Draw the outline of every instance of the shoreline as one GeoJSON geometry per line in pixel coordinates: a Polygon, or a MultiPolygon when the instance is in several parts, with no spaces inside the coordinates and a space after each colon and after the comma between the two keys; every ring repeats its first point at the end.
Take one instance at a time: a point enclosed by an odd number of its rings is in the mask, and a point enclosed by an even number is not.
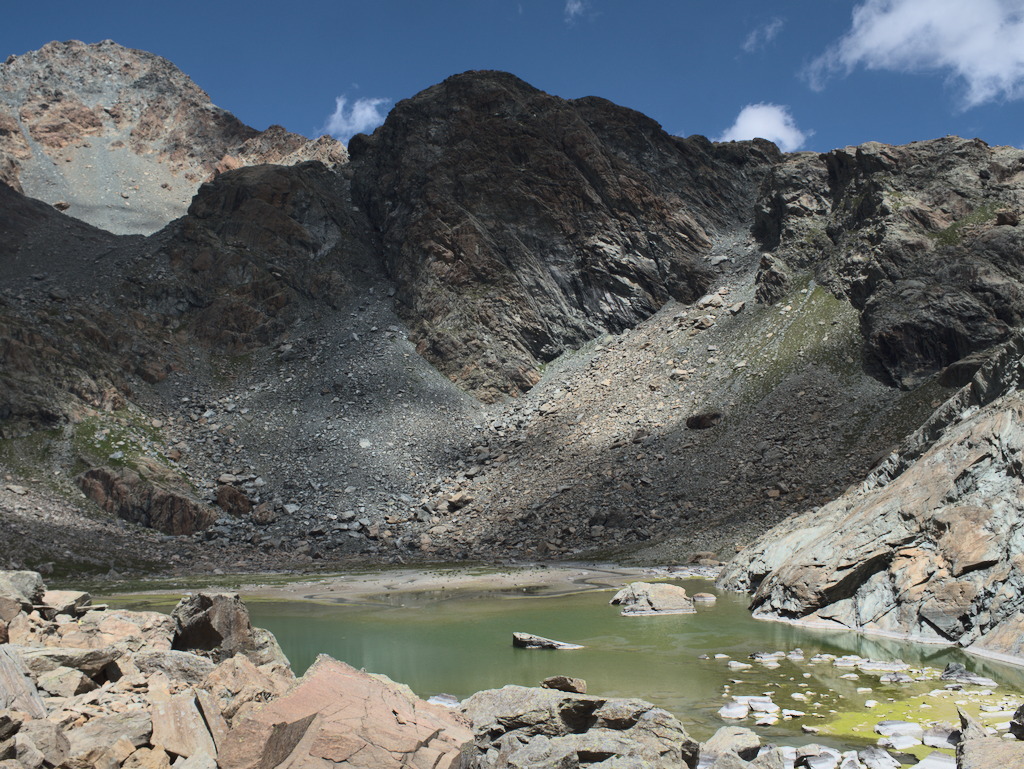
{"type": "MultiPolygon", "coordinates": [[[[530,597],[552,597],[594,590],[615,590],[632,581],[679,579],[714,579],[710,571],[697,567],[635,567],[610,563],[562,562],[557,564],[531,563],[484,566],[439,565],[419,567],[408,566],[388,569],[316,574],[295,575],[295,579],[270,580],[283,575],[252,574],[226,575],[200,589],[207,591],[222,590],[243,594],[246,600],[296,600],[338,603],[372,603],[376,597],[446,591],[465,593],[506,593],[511,598],[518,592],[530,597]]],[[[117,590],[115,585],[94,592],[105,597],[132,595],[161,595],[180,594],[187,580],[183,580],[175,587],[117,590]]]]}
{"type": "Polygon", "coordinates": [[[820,620],[793,619],[752,612],[751,617],[757,621],[773,622],[811,629],[839,631],[857,634],[872,638],[879,638],[933,647],[939,649],[957,649],[969,655],[1024,668],[1024,656],[1015,656],[970,646],[964,647],[954,642],[925,638],[909,633],[900,633],[893,631],[868,629],[860,627],[854,628],[837,623],[820,620]]]}

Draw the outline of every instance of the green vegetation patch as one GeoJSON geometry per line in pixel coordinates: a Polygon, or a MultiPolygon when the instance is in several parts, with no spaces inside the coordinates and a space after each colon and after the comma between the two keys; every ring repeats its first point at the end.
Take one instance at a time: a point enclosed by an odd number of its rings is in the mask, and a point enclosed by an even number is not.
{"type": "Polygon", "coordinates": [[[939,232],[927,234],[939,245],[944,246],[959,245],[962,241],[965,230],[973,226],[985,223],[994,218],[996,213],[1000,206],[995,203],[989,203],[978,207],[970,213],[939,232]]]}

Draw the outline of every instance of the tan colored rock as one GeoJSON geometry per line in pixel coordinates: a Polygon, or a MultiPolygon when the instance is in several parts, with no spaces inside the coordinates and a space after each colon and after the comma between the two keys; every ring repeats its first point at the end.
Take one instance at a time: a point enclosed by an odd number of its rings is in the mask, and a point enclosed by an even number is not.
{"type": "Polygon", "coordinates": [[[568,676],[558,675],[549,677],[543,680],[541,684],[542,688],[552,689],[566,692],[586,694],[587,690],[587,684],[585,680],[568,676]]]}
{"type": "Polygon", "coordinates": [[[150,748],[141,747],[137,750],[127,759],[123,765],[124,769],[170,769],[170,758],[164,750],[158,747],[150,748]]]}
{"type": "Polygon", "coordinates": [[[8,645],[0,646],[0,709],[7,709],[24,712],[34,718],[45,718],[46,708],[33,681],[29,678],[28,671],[20,656],[8,645]]]}
{"type": "Polygon", "coordinates": [[[37,677],[36,682],[38,688],[53,696],[68,698],[94,689],[98,686],[93,680],[80,671],[72,668],[62,666],[41,674],[37,677]]]}
{"type": "Polygon", "coordinates": [[[693,602],[688,596],[685,589],[679,586],[667,583],[656,583],[634,582],[621,590],[611,599],[610,604],[622,606],[621,612],[622,616],[638,616],[660,614],[686,614],[695,613],[693,602]]]}
{"type": "Polygon", "coordinates": [[[59,766],[69,757],[70,745],[68,738],[57,725],[46,719],[31,719],[22,724],[17,736],[30,739],[33,745],[44,754],[46,763],[50,766],[59,766]]]}
{"type": "Polygon", "coordinates": [[[216,658],[223,659],[243,651],[256,665],[279,661],[287,664],[287,660],[272,634],[262,629],[253,628],[250,622],[248,611],[236,593],[199,593],[183,597],[172,613],[175,624],[174,648],[178,650],[194,650],[212,652],[216,658]]]}
{"type": "Polygon", "coordinates": [[[151,715],[153,726],[151,744],[160,746],[171,753],[186,757],[201,754],[205,754],[215,758],[217,751],[214,741],[198,708],[194,692],[188,691],[169,698],[165,701],[154,701],[151,707],[151,715]]]}
{"type": "Polygon", "coordinates": [[[49,610],[47,619],[52,619],[57,615],[61,614],[75,616],[81,615],[92,602],[90,594],[86,592],[59,590],[47,590],[42,597],[42,604],[49,610]]]}
{"type": "Polygon", "coordinates": [[[465,722],[449,709],[421,701],[406,688],[382,676],[370,676],[322,654],[291,692],[259,709],[231,729],[218,761],[222,769],[271,769],[287,760],[290,767],[319,767],[326,761],[336,765],[380,769],[388,767],[457,767],[463,746],[473,737],[465,722]]]}
{"type": "Polygon", "coordinates": [[[119,649],[108,647],[93,649],[84,649],[69,647],[48,646],[35,648],[17,647],[17,651],[27,669],[36,676],[62,668],[69,668],[80,671],[90,678],[95,678],[101,675],[105,668],[120,657],[123,652],[119,649]]]}
{"type": "Polygon", "coordinates": [[[149,744],[153,726],[150,714],[145,710],[133,710],[125,713],[93,718],[83,725],[68,732],[69,746],[69,754],[72,759],[82,756],[98,749],[105,749],[118,743],[123,740],[138,748],[149,744]]]}
{"type": "Polygon", "coordinates": [[[276,698],[289,689],[294,683],[294,676],[288,668],[279,672],[268,667],[258,668],[243,653],[221,663],[208,675],[202,687],[214,697],[219,709],[228,720],[235,719],[241,708],[248,703],[276,698]]]}
{"type": "Polygon", "coordinates": [[[59,638],[51,643],[66,646],[74,646],[84,648],[101,648],[116,645],[122,645],[136,651],[144,648],[148,651],[170,651],[174,630],[174,622],[168,615],[155,612],[137,612],[125,610],[109,611],[89,611],[76,622],[58,627],[59,638]]]}

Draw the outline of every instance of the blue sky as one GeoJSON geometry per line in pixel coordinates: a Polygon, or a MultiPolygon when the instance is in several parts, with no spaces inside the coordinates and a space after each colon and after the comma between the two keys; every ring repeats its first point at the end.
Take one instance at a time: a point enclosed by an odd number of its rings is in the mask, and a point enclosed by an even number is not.
{"type": "Polygon", "coordinates": [[[787,149],[824,150],[871,140],[900,143],[952,134],[981,138],[992,144],[1024,144],[1024,0],[495,0],[351,0],[283,2],[218,0],[168,2],[51,0],[47,3],[9,3],[0,33],[0,55],[21,54],[54,39],[112,40],[168,57],[210,94],[214,102],[259,129],[274,122],[309,136],[331,128],[344,139],[354,128],[371,129],[391,105],[452,74],[470,69],[504,69],[544,90],[568,99],[593,94],[646,113],[675,135],[703,134],[714,139],[765,135],[787,149]]]}

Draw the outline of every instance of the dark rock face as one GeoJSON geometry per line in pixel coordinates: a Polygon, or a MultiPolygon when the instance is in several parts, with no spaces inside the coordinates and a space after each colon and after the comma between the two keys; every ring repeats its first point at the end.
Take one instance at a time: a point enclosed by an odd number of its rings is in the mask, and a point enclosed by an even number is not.
{"type": "Polygon", "coordinates": [[[395,106],[386,123],[370,137],[355,137],[349,146],[357,162],[356,195],[381,237],[386,267],[397,284],[399,304],[415,335],[420,353],[451,377],[484,400],[525,391],[537,381],[537,366],[604,331],[620,331],[647,317],[672,297],[688,302],[697,299],[710,284],[711,272],[704,260],[713,232],[742,222],[757,183],[778,152],[766,143],[720,146],[699,138],[672,138],[649,118],[594,97],[569,102],[544,93],[503,72],[471,72],[453,77],[395,106]]]}
{"type": "Polygon", "coordinates": [[[342,297],[355,291],[368,274],[375,274],[365,221],[348,206],[348,180],[319,163],[312,162],[290,167],[272,165],[245,168],[220,175],[200,188],[186,216],[154,239],[160,244],[157,259],[170,267],[177,280],[145,280],[137,303],[159,310],[190,326],[196,338],[227,352],[241,352],[275,341],[301,310],[304,302],[336,308],[342,297]]]}
{"type": "Polygon", "coordinates": [[[216,521],[217,515],[215,511],[182,491],[168,488],[144,477],[129,468],[118,470],[102,467],[87,470],[78,479],[79,486],[86,495],[108,512],[130,521],[173,535],[191,534],[204,529],[216,521]]]}
{"type": "Polygon", "coordinates": [[[947,138],[895,147],[872,143],[815,156],[806,153],[790,156],[774,167],[758,202],[754,232],[767,252],[757,279],[759,301],[773,302],[781,296],[794,271],[810,272],[862,312],[862,330],[868,351],[887,380],[908,388],[972,353],[1005,341],[1024,315],[1024,233],[1017,228],[1024,152],[1008,147],[989,148],[983,141],[947,138]]]}

